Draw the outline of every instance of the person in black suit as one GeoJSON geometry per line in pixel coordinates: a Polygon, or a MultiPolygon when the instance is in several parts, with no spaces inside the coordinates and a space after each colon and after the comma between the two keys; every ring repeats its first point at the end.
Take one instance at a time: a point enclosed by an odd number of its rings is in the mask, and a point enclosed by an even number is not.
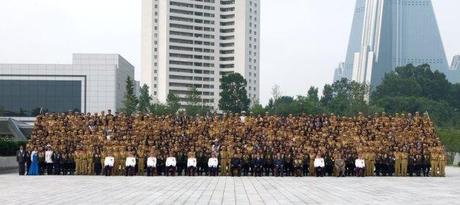
{"type": "Polygon", "coordinates": [[[274,160],[274,176],[281,176],[281,178],[284,174],[283,175],[284,167],[284,160],[279,152],[276,155],[275,159],[274,160]]]}
{"type": "Polygon", "coordinates": [[[23,147],[24,146],[20,146],[20,147],[16,154],[16,159],[18,164],[19,170],[19,175],[25,175],[25,171],[26,157],[26,153],[23,147]]]}
{"type": "Polygon", "coordinates": [[[62,167],[59,165],[61,165],[62,157],[61,153],[56,151],[57,152],[53,152],[53,163],[54,171],[54,175],[60,175],[62,167]]]}
{"type": "Polygon", "coordinates": [[[252,163],[254,168],[254,174],[252,175],[257,176],[262,176],[264,161],[262,157],[261,157],[259,153],[257,153],[255,158],[254,158],[252,163]]]}
{"type": "Polygon", "coordinates": [[[236,174],[237,176],[241,176],[241,159],[237,156],[239,155],[235,153],[232,158],[231,161],[231,173],[232,177],[235,176],[235,172],[235,170],[237,174],[236,174]]]}
{"type": "Polygon", "coordinates": [[[31,156],[31,152],[26,150],[25,153],[26,168],[25,172],[27,173],[30,168],[32,161],[31,156]]]}

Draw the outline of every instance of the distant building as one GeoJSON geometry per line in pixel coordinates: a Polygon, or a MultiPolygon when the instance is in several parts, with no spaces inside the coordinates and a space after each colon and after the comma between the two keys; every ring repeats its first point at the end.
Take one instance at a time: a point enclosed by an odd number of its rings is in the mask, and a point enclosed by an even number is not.
{"type": "Polygon", "coordinates": [[[3,116],[18,116],[27,117],[34,116],[41,112],[65,112],[71,110],[82,112],[98,112],[109,109],[115,111],[122,107],[122,103],[125,90],[126,80],[129,75],[134,80],[134,67],[120,55],[114,54],[73,54],[73,64],[0,64],[0,109],[3,113],[3,116]]]}
{"type": "Polygon", "coordinates": [[[220,78],[224,75],[230,73],[240,73],[247,81],[247,89],[249,98],[254,102],[259,99],[260,71],[260,0],[193,0],[188,1],[180,0],[142,0],[142,53],[141,57],[142,65],[142,74],[141,85],[147,84],[154,99],[164,103],[169,93],[174,93],[179,97],[182,105],[187,104],[186,97],[192,87],[197,88],[203,103],[208,106],[217,109],[218,105],[220,88],[220,78]]]}
{"type": "Polygon", "coordinates": [[[340,63],[338,67],[336,68],[334,73],[334,77],[333,81],[335,82],[341,80],[343,78],[347,78],[345,72],[344,74],[345,70],[344,71],[345,67],[345,63],[340,63]]]}
{"type": "Polygon", "coordinates": [[[349,43],[343,72],[344,76],[355,81],[368,83],[372,86],[378,86],[386,73],[390,72],[397,67],[409,64],[419,65],[424,64],[429,64],[432,69],[442,71],[451,82],[460,82],[458,76],[460,72],[453,72],[449,68],[431,0],[357,0],[349,43]]]}
{"type": "Polygon", "coordinates": [[[452,61],[451,68],[451,70],[460,71],[460,55],[456,55],[456,57],[455,55],[452,61]]]}

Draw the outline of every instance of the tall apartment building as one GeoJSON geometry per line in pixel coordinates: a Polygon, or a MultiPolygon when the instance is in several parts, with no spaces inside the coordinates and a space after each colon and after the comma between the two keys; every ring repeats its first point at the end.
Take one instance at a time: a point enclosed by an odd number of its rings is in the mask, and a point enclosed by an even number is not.
{"type": "Polygon", "coordinates": [[[248,81],[247,87],[248,95],[253,102],[259,99],[259,78],[260,70],[259,66],[260,46],[260,0],[143,0],[142,9],[142,72],[141,85],[147,84],[154,99],[164,103],[170,91],[180,97],[182,104],[186,104],[186,97],[193,86],[200,92],[203,103],[216,109],[218,108],[220,79],[223,75],[234,72],[239,73],[248,81]]]}

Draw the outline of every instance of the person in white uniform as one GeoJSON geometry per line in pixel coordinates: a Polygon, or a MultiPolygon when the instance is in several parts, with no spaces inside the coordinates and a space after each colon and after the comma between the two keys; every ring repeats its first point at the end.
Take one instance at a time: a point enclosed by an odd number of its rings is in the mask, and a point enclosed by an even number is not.
{"type": "Polygon", "coordinates": [[[156,169],[157,165],[157,159],[154,153],[155,152],[151,152],[148,158],[147,159],[147,176],[152,176],[157,173],[156,169]]]}
{"type": "Polygon", "coordinates": [[[357,177],[364,177],[365,161],[362,156],[362,155],[361,153],[355,161],[355,173],[357,177]]]}
{"type": "Polygon", "coordinates": [[[111,152],[109,152],[107,156],[104,159],[104,170],[105,176],[111,176],[113,167],[114,165],[114,157],[113,157],[111,152]]]}
{"type": "Polygon", "coordinates": [[[133,176],[134,174],[136,163],[136,158],[135,158],[133,153],[131,151],[126,159],[125,164],[125,172],[126,170],[125,176],[133,176]]]}
{"type": "Polygon", "coordinates": [[[177,161],[173,154],[170,152],[167,158],[165,163],[166,171],[166,175],[169,176],[175,176],[177,167],[176,168],[177,161]]]}
{"type": "Polygon", "coordinates": [[[50,146],[48,145],[46,149],[47,149],[45,153],[45,160],[47,172],[47,175],[52,175],[53,173],[53,151],[52,151],[50,146]]]}
{"type": "Polygon", "coordinates": [[[324,171],[325,163],[324,158],[319,154],[318,153],[314,161],[314,165],[316,172],[316,176],[318,177],[322,177],[324,176],[324,172],[322,171],[324,171]]]}
{"type": "Polygon", "coordinates": [[[190,155],[189,156],[187,160],[187,170],[188,176],[195,176],[196,171],[197,167],[197,160],[194,153],[192,152],[188,154],[190,155]]]}
{"type": "Polygon", "coordinates": [[[208,165],[210,173],[210,176],[218,176],[218,158],[217,158],[215,153],[213,153],[211,158],[208,159],[208,165]]]}

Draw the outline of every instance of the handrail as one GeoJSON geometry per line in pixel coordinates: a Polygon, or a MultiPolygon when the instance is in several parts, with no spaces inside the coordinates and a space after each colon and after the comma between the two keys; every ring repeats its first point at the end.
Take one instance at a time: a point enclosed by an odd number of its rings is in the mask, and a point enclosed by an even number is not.
{"type": "Polygon", "coordinates": [[[27,139],[19,128],[16,124],[13,119],[9,118],[8,119],[8,126],[10,129],[10,130],[17,141],[27,141],[27,139]]]}

